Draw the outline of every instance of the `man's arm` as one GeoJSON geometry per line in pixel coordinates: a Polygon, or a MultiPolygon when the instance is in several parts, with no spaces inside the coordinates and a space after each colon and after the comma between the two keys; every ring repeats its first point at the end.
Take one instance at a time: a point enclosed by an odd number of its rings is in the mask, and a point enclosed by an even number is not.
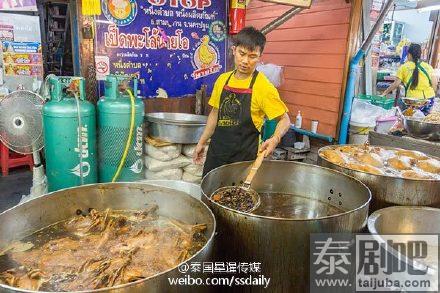
{"type": "Polygon", "coordinates": [[[261,151],[266,151],[265,157],[271,155],[274,150],[281,140],[282,137],[286,134],[289,129],[291,125],[291,122],[289,117],[287,113],[284,113],[283,115],[277,118],[278,122],[277,126],[273,135],[270,139],[268,139],[263,143],[261,147],[261,151]]]}
{"type": "Polygon", "coordinates": [[[208,117],[207,123],[202,135],[199,141],[193,154],[193,160],[195,164],[201,164],[203,163],[203,159],[204,149],[206,144],[213,134],[217,124],[218,116],[218,108],[212,108],[212,109],[208,117]]]}

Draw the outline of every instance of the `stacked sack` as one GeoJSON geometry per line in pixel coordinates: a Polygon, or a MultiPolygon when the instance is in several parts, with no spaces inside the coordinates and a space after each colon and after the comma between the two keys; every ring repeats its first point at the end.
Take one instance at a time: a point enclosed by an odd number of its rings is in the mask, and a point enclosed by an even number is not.
{"type": "MultiPolygon", "coordinates": [[[[182,179],[184,181],[195,183],[201,183],[202,176],[203,170],[203,165],[200,165],[194,164],[192,160],[193,154],[196,148],[196,144],[190,144],[188,145],[183,145],[182,150],[183,155],[191,160],[191,163],[183,168],[183,172],[182,179]]],[[[205,147],[205,151],[206,153],[206,149],[205,147]]],[[[205,156],[206,158],[206,154],[205,152],[205,156]]]]}
{"type": "Polygon", "coordinates": [[[175,144],[159,143],[149,138],[145,146],[145,152],[144,163],[146,168],[145,173],[145,179],[152,179],[181,180],[200,184],[202,179],[203,165],[199,165],[193,164],[192,156],[196,146],[195,144],[185,145],[175,144]]]}

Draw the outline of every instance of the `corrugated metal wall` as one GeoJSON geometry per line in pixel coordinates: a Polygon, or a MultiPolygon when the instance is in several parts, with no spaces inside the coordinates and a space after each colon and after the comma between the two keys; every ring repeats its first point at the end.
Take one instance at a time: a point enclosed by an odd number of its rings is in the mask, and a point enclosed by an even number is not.
{"type": "MultiPolygon", "coordinates": [[[[313,2],[312,6],[267,35],[267,44],[263,56],[263,63],[273,63],[284,66],[285,82],[279,90],[283,99],[289,107],[291,118],[294,119],[299,109],[303,115],[303,128],[310,129],[310,120],[319,120],[318,132],[332,136],[336,135],[341,98],[341,91],[346,55],[351,5],[342,0],[318,0],[313,2]]],[[[252,0],[247,10],[246,25],[252,25],[260,29],[281,14],[291,8],[290,6],[280,5],[264,2],[257,0],[252,0]]]]}

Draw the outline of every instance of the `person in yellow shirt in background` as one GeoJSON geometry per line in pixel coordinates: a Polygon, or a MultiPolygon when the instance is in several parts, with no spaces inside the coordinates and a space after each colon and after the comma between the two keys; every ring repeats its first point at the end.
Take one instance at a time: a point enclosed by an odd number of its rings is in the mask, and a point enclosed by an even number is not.
{"type": "MultiPolygon", "coordinates": [[[[408,61],[398,68],[395,82],[386,89],[383,93],[384,96],[391,92],[402,84],[405,88],[405,97],[409,98],[422,99],[426,100],[426,104],[422,107],[420,109],[425,115],[428,114],[434,103],[435,91],[437,88],[437,79],[434,75],[434,70],[429,64],[420,60],[422,50],[419,44],[412,43],[409,47],[408,52],[408,61]]],[[[398,101],[402,108],[406,108],[402,101],[398,101]]]]}
{"type": "Polygon", "coordinates": [[[266,151],[266,156],[271,154],[291,125],[287,107],[281,100],[278,92],[263,73],[259,73],[256,69],[265,46],[266,38],[261,32],[252,27],[245,27],[235,37],[232,49],[234,58],[235,70],[221,74],[215,82],[209,104],[212,108],[208,118],[207,124],[194,152],[193,159],[196,164],[202,164],[205,145],[211,139],[203,171],[203,176],[213,169],[223,165],[241,161],[255,160],[259,149],[259,137],[265,117],[278,120],[277,127],[273,136],[261,145],[260,151],[266,151]]]}

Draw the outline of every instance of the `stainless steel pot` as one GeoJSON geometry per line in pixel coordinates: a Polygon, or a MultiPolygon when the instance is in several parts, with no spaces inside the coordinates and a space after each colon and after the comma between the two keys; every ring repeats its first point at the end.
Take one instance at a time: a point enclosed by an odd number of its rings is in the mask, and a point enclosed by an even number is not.
{"type": "MultiPolygon", "coordinates": [[[[371,191],[373,198],[371,204],[370,212],[383,208],[395,205],[414,206],[423,206],[440,207],[440,180],[416,180],[380,175],[371,174],[342,167],[331,162],[320,156],[318,156],[318,165],[340,171],[358,179],[367,185],[371,191]]],[[[337,145],[320,148],[318,155],[322,151],[326,149],[338,147],[337,145]]]]}
{"type": "Polygon", "coordinates": [[[440,124],[424,122],[413,119],[404,118],[404,127],[410,135],[417,138],[431,140],[435,141],[440,140],[440,124]]]}
{"type": "MultiPolygon", "coordinates": [[[[202,179],[202,200],[208,203],[216,217],[218,233],[215,237],[214,255],[216,260],[223,261],[227,260],[237,262],[261,262],[262,274],[271,279],[267,292],[308,292],[309,284],[309,254],[310,248],[309,237],[311,233],[352,232],[361,231],[366,225],[369,203],[371,195],[367,187],[359,181],[336,171],[317,166],[300,163],[280,161],[265,161],[260,168],[251,187],[261,194],[267,192],[274,192],[292,195],[299,195],[309,200],[309,205],[305,204],[291,207],[301,213],[305,217],[299,218],[281,218],[266,216],[260,216],[236,211],[222,206],[210,200],[212,193],[220,187],[237,184],[243,180],[251,167],[251,162],[243,162],[226,165],[213,170],[202,179]],[[316,214],[316,204],[329,204],[344,210],[340,214],[328,216],[316,214]]],[[[264,289],[253,286],[252,291],[264,289]]]]}
{"type": "Polygon", "coordinates": [[[207,116],[181,113],[151,113],[144,115],[147,122],[147,131],[149,136],[163,140],[171,143],[192,144],[198,143],[199,140],[207,123],[207,116]]]}
{"type": "Polygon", "coordinates": [[[427,268],[424,278],[430,281],[431,289],[437,287],[438,283],[438,258],[439,246],[437,234],[440,235],[440,209],[426,207],[408,206],[393,206],[375,211],[368,219],[368,230],[379,243],[383,243],[387,251],[407,263],[408,265],[413,266],[413,262],[417,263],[420,271],[420,265],[427,268]],[[412,240],[422,240],[417,237],[421,234],[430,234],[435,237],[434,239],[424,238],[427,243],[427,254],[425,258],[419,258],[416,260],[409,259],[405,249],[398,251],[388,244],[387,240],[393,240],[395,242],[403,241],[407,243],[412,240]],[[403,234],[402,239],[398,238],[396,234],[403,234]],[[391,237],[384,235],[392,235],[391,237]]]}
{"type": "MultiPolygon", "coordinates": [[[[208,241],[200,251],[187,261],[204,261],[210,257],[216,225],[214,215],[204,203],[195,199],[188,194],[168,188],[153,185],[138,183],[108,183],[106,184],[96,184],[61,190],[46,195],[14,207],[0,214],[0,251],[13,241],[21,239],[36,231],[49,225],[66,219],[74,215],[78,209],[87,210],[91,207],[102,210],[107,208],[116,209],[141,209],[153,202],[159,206],[158,214],[193,224],[206,223],[208,228],[206,234],[208,241]]],[[[195,290],[187,286],[170,286],[168,278],[173,277],[183,277],[176,267],[146,279],[127,284],[106,289],[94,290],[89,292],[181,292],[186,290],[190,292],[195,290]]],[[[6,286],[0,284],[0,291],[13,292],[30,292],[6,286]]]]}
{"type": "Polygon", "coordinates": [[[427,207],[407,206],[395,206],[378,210],[371,214],[368,220],[368,229],[370,233],[375,234],[440,234],[440,209],[427,207]]]}

